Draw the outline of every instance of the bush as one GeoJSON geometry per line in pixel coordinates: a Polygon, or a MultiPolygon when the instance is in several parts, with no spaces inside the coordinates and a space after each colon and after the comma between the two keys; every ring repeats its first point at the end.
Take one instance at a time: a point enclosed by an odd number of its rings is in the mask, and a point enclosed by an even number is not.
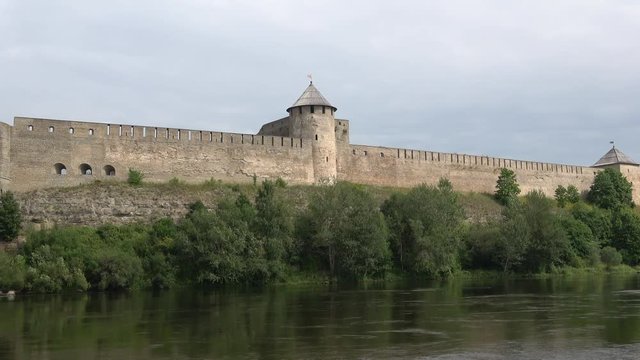
{"type": "Polygon", "coordinates": [[[12,241],[17,237],[20,231],[22,218],[20,208],[12,193],[7,191],[0,195],[0,241],[12,241]]]}
{"type": "Polygon", "coordinates": [[[0,291],[15,290],[21,290],[24,286],[26,266],[23,256],[16,255],[0,250],[0,291]]]}
{"type": "Polygon", "coordinates": [[[600,253],[600,257],[603,264],[604,264],[609,268],[615,266],[620,265],[622,261],[622,256],[614,247],[607,246],[602,249],[600,253]]]}
{"type": "Polygon", "coordinates": [[[131,185],[138,186],[142,184],[144,178],[144,174],[140,171],[135,169],[129,169],[127,181],[127,183],[131,185]]]}

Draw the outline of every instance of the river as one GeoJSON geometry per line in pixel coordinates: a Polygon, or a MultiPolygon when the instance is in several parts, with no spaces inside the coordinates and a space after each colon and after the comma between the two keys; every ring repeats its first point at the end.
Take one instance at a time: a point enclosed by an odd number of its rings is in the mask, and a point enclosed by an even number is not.
{"type": "Polygon", "coordinates": [[[449,280],[415,284],[380,284],[334,288],[329,286],[280,286],[258,290],[136,292],[122,294],[18,295],[14,301],[0,298],[0,359],[519,359],[640,359],[640,276],[599,275],[538,279],[449,280]]]}

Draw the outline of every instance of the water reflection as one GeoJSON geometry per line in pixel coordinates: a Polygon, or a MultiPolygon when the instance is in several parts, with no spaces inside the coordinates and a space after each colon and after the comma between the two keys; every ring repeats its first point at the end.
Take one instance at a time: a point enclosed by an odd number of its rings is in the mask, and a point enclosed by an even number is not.
{"type": "Polygon", "coordinates": [[[500,359],[509,358],[604,359],[635,358],[640,348],[640,276],[597,276],[519,280],[445,281],[416,284],[378,285],[365,288],[273,288],[257,291],[219,291],[206,293],[193,291],[123,294],[79,294],[71,296],[38,296],[18,297],[14,302],[0,301],[0,358],[99,359],[215,359],[352,358],[500,359]]]}

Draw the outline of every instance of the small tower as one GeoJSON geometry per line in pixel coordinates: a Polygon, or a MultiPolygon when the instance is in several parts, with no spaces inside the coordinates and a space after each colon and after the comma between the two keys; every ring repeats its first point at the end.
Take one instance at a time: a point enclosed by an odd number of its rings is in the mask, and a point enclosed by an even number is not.
{"type": "Polygon", "coordinates": [[[304,139],[310,141],[312,147],[312,151],[314,171],[314,180],[316,183],[325,182],[334,182],[337,176],[337,155],[334,114],[337,109],[327,101],[321,93],[316,88],[311,80],[309,85],[296,102],[286,110],[289,114],[289,120],[290,136],[304,139]]]}

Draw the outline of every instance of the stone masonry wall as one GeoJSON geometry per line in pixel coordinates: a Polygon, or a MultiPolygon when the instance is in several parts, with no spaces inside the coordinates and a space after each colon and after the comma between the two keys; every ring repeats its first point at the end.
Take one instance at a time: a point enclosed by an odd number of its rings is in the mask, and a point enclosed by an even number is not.
{"type": "Polygon", "coordinates": [[[343,148],[341,157],[339,162],[338,179],[358,183],[364,183],[383,186],[408,187],[423,183],[436,184],[441,177],[450,179],[456,191],[493,193],[501,168],[508,168],[514,171],[523,194],[531,190],[542,190],[547,196],[553,196],[555,190],[558,185],[573,185],[583,192],[588,190],[598,169],[568,165],[535,162],[480,156],[393,148],[353,145],[347,149],[343,148]]]}
{"type": "Polygon", "coordinates": [[[237,182],[252,182],[255,175],[257,179],[281,177],[289,183],[313,183],[312,151],[306,140],[276,136],[226,133],[206,131],[124,125],[23,118],[16,118],[14,122],[11,150],[11,190],[24,191],[46,187],[71,186],[101,180],[126,180],[129,167],[142,171],[147,181],[160,182],[176,178],[194,183],[215,179],[237,182]],[[55,164],[64,164],[66,174],[57,174],[55,164]],[[90,176],[86,174],[87,166],[91,168],[90,176]],[[111,176],[111,170],[115,170],[115,175],[111,176]]]}

